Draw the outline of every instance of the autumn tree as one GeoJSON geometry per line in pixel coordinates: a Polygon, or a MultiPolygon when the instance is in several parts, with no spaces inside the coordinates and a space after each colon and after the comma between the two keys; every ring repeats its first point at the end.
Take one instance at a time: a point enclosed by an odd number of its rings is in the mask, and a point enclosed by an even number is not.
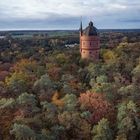
{"type": "Polygon", "coordinates": [[[37,77],[38,77],[44,74],[45,72],[45,71],[44,67],[39,65],[36,61],[28,59],[22,59],[16,63],[15,64],[13,67],[13,71],[17,73],[22,73],[28,75],[28,76],[30,79],[31,80],[35,80],[36,78],[37,77]]]}
{"type": "Polygon", "coordinates": [[[67,62],[66,55],[63,53],[61,53],[57,55],[56,58],[57,64],[63,64],[67,62]]]}
{"type": "Polygon", "coordinates": [[[9,76],[10,73],[7,71],[0,71],[0,81],[4,81],[7,76],[9,76]]]}
{"type": "Polygon", "coordinates": [[[108,117],[108,112],[110,115],[112,111],[111,106],[111,104],[105,100],[104,96],[101,94],[97,93],[85,92],[87,93],[82,93],[79,98],[79,101],[81,105],[81,108],[83,108],[83,110],[87,110],[91,112],[92,114],[91,119],[92,123],[96,123],[101,119],[104,117],[108,117]]]}
{"type": "Polygon", "coordinates": [[[14,72],[16,73],[12,73],[12,75],[8,77],[6,77],[5,81],[6,85],[8,88],[16,93],[20,94],[21,93],[27,91],[28,87],[28,81],[29,83],[28,78],[28,76],[22,73],[18,73],[14,72]]]}
{"type": "Polygon", "coordinates": [[[35,69],[36,65],[36,63],[37,62],[26,59],[22,59],[16,63],[13,67],[14,72],[20,72],[27,73],[31,74],[35,69]]]}
{"type": "Polygon", "coordinates": [[[111,63],[116,59],[116,55],[113,51],[109,50],[107,50],[103,55],[103,60],[107,63],[111,63]]]}
{"type": "Polygon", "coordinates": [[[52,103],[56,105],[62,107],[60,106],[64,106],[64,103],[62,99],[59,99],[60,94],[57,92],[56,91],[52,97],[52,103]]]}
{"type": "Polygon", "coordinates": [[[48,75],[54,80],[57,81],[61,78],[62,72],[62,68],[61,68],[57,66],[53,66],[50,68],[48,68],[47,73],[48,71],[48,75]]]}

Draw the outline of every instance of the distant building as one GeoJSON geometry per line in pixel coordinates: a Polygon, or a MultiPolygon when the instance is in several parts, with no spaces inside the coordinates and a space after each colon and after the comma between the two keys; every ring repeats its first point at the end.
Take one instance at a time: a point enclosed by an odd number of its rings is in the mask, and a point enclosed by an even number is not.
{"type": "Polygon", "coordinates": [[[0,38],[0,40],[2,40],[6,38],[6,36],[1,35],[0,38]]]}
{"type": "Polygon", "coordinates": [[[65,47],[68,48],[73,48],[78,46],[78,44],[76,43],[74,44],[65,44],[65,47]]]}
{"type": "Polygon", "coordinates": [[[100,43],[100,39],[98,31],[96,28],[96,27],[93,26],[93,22],[91,20],[88,27],[86,27],[83,31],[82,27],[82,23],[81,21],[80,34],[80,48],[81,58],[84,59],[98,60],[99,58],[100,43]]]}

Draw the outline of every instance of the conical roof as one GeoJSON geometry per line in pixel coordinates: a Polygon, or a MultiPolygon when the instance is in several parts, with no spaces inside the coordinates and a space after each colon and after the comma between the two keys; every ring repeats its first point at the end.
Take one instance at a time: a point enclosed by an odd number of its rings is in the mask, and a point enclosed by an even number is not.
{"type": "Polygon", "coordinates": [[[97,36],[99,34],[97,28],[93,26],[93,22],[91,21],[90,20],[89,26],[85,28],[85,30],[83,32],[84,35],[89,36],[97,36]]]}

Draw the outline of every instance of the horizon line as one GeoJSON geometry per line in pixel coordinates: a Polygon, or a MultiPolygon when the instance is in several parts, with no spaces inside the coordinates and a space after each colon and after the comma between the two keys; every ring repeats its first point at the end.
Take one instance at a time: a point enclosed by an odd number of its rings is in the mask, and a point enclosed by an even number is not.
{"type": "MultiPolygon", "coordinates": [[[[68,31],[73,31],[73,30],[77,31],[80,29],[0,29],[0,32],[7,31],[5,32],[12,31],[63,31],[67,30],[68,31]]],[[[140,28],[98,28],[98,30],[140,30],[140,28]]]]}

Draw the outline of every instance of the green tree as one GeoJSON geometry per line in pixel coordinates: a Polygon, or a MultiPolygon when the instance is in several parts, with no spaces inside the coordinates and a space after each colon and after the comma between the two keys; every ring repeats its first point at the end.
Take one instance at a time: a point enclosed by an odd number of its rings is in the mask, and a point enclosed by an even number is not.
{"type": "Polygon", "coordinates": [[[53,125],[58,123],[58,118],[57,117],[58,111],[59,111],[57,106],[55,104],[47,102],[46,100],[45,102],[41,102],[41,104],[43,108],[43,114],[42,112],[43,116],[43,121],[46,122],[45,125],[47,127],[49,127],[53,125]]]}
{"type": "Polygon", "coordinates": [[[64,102],[64,110],[72,111],[76,110],[76,107],[78,102],[77,97],[73,94],[67,94],[63,97],[62,101],[64,102]]]}
{"type": "Polygon", "coordinates": [[[131,100],[129,101],[125,101],[120,104],[119,103],[118,110],[117,118],[118,130],[119,130],[118,132],[119,136],[121,134],[123,134],[127,136],[130,134],[134,134],[133,133],[136,128],[137,130],[139,126],[139,122],[136,120],[138,120],[137,115],[137,108],[135,103],[131,100]]]}
{"type": "Polygon", "coordinates": [[[41,96],[39,97],[43,96],[44,99],[50,101],[54,93],[56,88],[58,88],[54,85],[56,84],[50,79],[50,77],[46,74],[42,76],[41,77],[39,80],[35,81],[34,86],[33,84],[33,89],[36,94],[39,95],[41,96]]]}
{"type": "Polygon", "coordinates": [[[19,109],[18,107],[19,111],[22,111],[23,116],[32,116],[40,111],[40,108],[37,106],[38,102],[36,99],[36,96],[32,94],[24,93],[22,94],[17,98],[17,102],[20,107],[19,109]]]}
{"type": "Polygon", "coordinates": [[[66,139],[67,140],[65,132],[65,130],[64,126],[58,125],[53,125],[55,126],[51,127],[51,132],[50,137],[52,137],[48,139],[57,140],[55,139],[59,140],[66,139]]]}
{"type": "Polygon", "coordinates": [[[62,54],[58,54],[56,57],[56,60],[58,64],[65,64],[67,61],[66,57],[64,53],[60,53],[62,54]]]}
{"type": "Polygon", "coordinates": [[[124,98],[128,97],[136,101],[139,99],[140,95],[139,94],[139,90],[140,90],[138,85],[136,85],[133,83],[131,84],[126,86],[122,86],[118,91],[119,94],[124,98]]]}
{"type": "Polygon", "coordinates": [[[110,129],[108,120],[104,118],[102,118],[98,123],[98,124],[93,127],[92,132],[93,136],[92,139],[95,140],[113,140],[113,137],[111,129],[110,129]]]}
{"type": "Polygon", "coordinates": [[[90,132],[91,126],[85,119],[81,118],[81,117],[80,113],[73,111],[64,111],[64,112],[58,115],[59,123],[65,127],[67,134],[71,139],[85,139],[89,140],[90,138],[90,132]]]}
{"type": "Polygon", "coordinates": [[[14,108],[16,103],[15,99],[11,98],[7,99],[6,98],[2,98],[1,100],[0,98],[0,109],[9,108],[14,108]]]}
{"type": "Polygon", "coordinates": [[[81,67],[78,71],[78,78],[80,79],[80,83],[81,82],[84,84],[88,85],[90,80],[90,75],[87,69],[82,69],[81,67]]]}
{"type": "Polygon", "coordinates": [[[108,82],[108,77],[105,75],[101,75],[96,77],[96,81],[95,83],[94,79],[91,79],[90,83],[92,87],[91,91],[97,93],[101,93],[105,95],[108,100],[112,101],[114,98],[116,92],[116,88],[117,88],[115,84],[113,83],[108,82]]]}
{"type": "Polygon", "coordinates": [[[54,87],[54,83],[51,81],[50,77],[46,74],[42,76],[41,77],[39,80],[35,81],[34,86],[35,91],[36,89],[41,90],[47,90],[54,87]]]}
{"type": "Polygon", "coordinates": [[[36,135],[34,131],[26,125],[22,124],[16,124],[16,122],[13,126],[11,131],[9,132],[13,135],[14,135],[16,140],[36,140],[36,135]]]}
{"type": "Polygon", "coordinates": [[[22,93],[17,99],[18,104],[25,106],[31,105],[32,106],[36,106],[37,104],[36,96],[32,94],[24,93],[22,93]]]}
{"type": "Polygon", "coordinates": [[[40,79],[36,81],[35,80],[34,87],[35,89],[39,89],[41,90],[45,89],[43,90],[51,89],[55,87],[54,83],[47,74],[43,75],[42,75],[40,79]]]}
{"type": "Polygon", "coordinates": [[[61,93],[68,94],[76,94],[78,92],[68,83],[64,83],[61,91],[63,92],[61,93]]]}

